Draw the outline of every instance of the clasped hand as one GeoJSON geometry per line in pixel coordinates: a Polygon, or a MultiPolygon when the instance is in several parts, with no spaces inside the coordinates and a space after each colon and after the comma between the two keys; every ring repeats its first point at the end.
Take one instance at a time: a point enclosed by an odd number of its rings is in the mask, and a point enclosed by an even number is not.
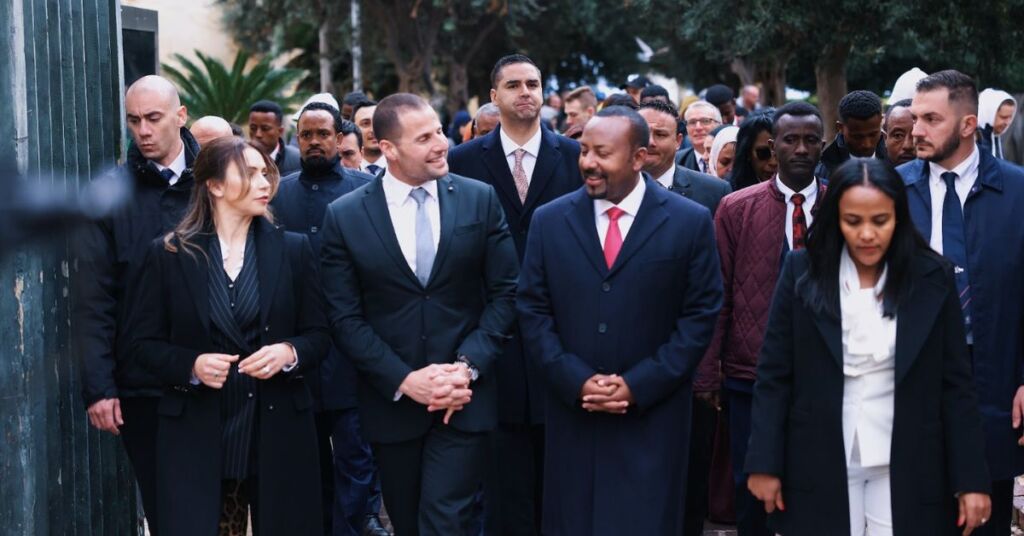
{"type": "MultiPolygon", "coordinates": [[[[291,346],[284,343],[264,346],[240,362],[238,366],[239,372],[257,379],[266,380],[272,378],[286,366],[295,362],[296,356],[291,346]]],[[[216,389],[222,388],[230,368],[231,364],[239,360],[241,356],[216,353],[206,353],[198,356],[193,367],[193,373],[198,380],[209,387],[216,389]]]]}
{"type": "Polygon", "coordinates": [[[630,405],[634,403],[633,396],[629,387],[621,376],[615,374],[611,375],[595,374],[585,382],[581,390],[582,407],[589,412],[603,412],[615,414],[625,414],[630,405]]]}
{"type": "Polygon", "coordinates": [[[433,364],[410,373],[401,384],[399,390],[402,394],[427,407],[430,412],[446,410],[443,421],[447,425],[454,412],[462,410],[471,400],[473,391],[470,387],[471,375],[467,366],[461,362],[450,364],[433,364]]]}

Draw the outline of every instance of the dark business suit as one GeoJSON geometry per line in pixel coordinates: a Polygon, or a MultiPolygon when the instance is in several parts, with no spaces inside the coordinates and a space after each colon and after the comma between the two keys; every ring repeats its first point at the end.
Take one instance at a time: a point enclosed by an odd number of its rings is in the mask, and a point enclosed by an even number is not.
{"type": "MultiPolygon", "coordinates": [[[[989,491],[989,480],[984,457],[983,437],[971,377],[958,296],[949,265],[930,252],[917,252],[908,268],[912,272],[910,288],[902,289],[896,311],[895,388],[890,468],[893,534],[952,535],[963,532],[956,527],[957,502],[954,493],[989,491]]],[[[842,420],[844,383],[842,333],[839,318],[812,311],[799,280],[808,272],[806,250],[788,254],[773,298],[770,318],[758,365],[752,413],[752,429],[745,467],[746,473],[764,473],[780,477],[786,510],[769,516],[769,526],[782,535],[850,535],[848,490],[842,420]]]]}
{"type": "Polygon", "coordinates": [[[484,453],[484,435],[497,424],[497,389],[495,373],[503,343],[514,318],[514,288],[518,270],[513,243],[494,189],[485,184],[450,174],[437,181],[441,238],[427,284],[422,286],[404,257],[391,220],[383,184],[385,173],[366,185],[332,203],[325,218],[322,249],[322,274],[335,344],[352,359],[359,373],[358,397],[365,438],[370,442],[379,463],[386,507],[399,535],[458,534],[466,532],[473,496],[479,485],[484,453]],[[449,427],[439,422],[443,412],[433,413],[406,396],[394,400],[401,384],[410,373],[433,363],[450,363],[464,355],[479,371],[479,378],[472,384],[473,400],[453,416],[449,427]]]}
{"type": "MultiPolygon", "coordinates": [[[[137,298],[133,305],[133,357],[160,379],[166,390],[158,405],[157,502],[161,535],[214,534],[221,514],[222,450],[222,391],[191,383],[192,371],[197,355],[217,350],[211,334],[210,273],[203,253],[168,252],[159,240],[150,249],[137,298]]],[[[255,534],[296,534],[312,536],[322,535],[319,468],[311,396],[302,374],[315,368],[329,348],[323,299],[318,280],[308,275],[315,271],[315,260],[305,237],[285,232],[263,219],[254,220],[259,295],[258,346],[286,342],[293,346],[298,356],[297,368],[256,383],[256,431],[253,442],[256,500],[261,506],[256,517],[255,534]]]]}
{"type": "Polygon", "coordinates": [[[275,159],[275,164],[278,168],[280,176],[284,177],[301,170],[301,156],[298,148],[284,143],[283,139],[279,139],[278,144],[278,152],[275,159]]]}
{"type": "MultiPolygon", "coordinates": [[[[324,524],[328,534],[335,536],[359,536],[366,514],[379,514],[381,502],[379,481],[369,445],[362,439],[356,401],[356,373],[351,361],[333,346],[316,371],[306,375],[313,394],[317,426],[324,497],[324,524]]],[[[342,167],[339,162],[331,170],[319,175],[301,171],[282,179],[272,204],[276,222],[289,231],[305,234],[309,238],[315,257],[319,259],[323,222],[328,204],[372,180],[372,176],[342,167]]]]}
{"type": "MultiPolygon", "coordinates": [[[[540,486],[542,477],[543,439],[543,396],[542,381],[534,358],[525,354],[517,324],[505,346],[498,370],[499,429],[494,438],[494,457],[485,497],[487,525],[491,532],[506,534],[536,534],[539,528],[540,486]]],[[[583,181],[578,168],[579,145],[576,141],[542,128],[540,148],[525,202],[520,200],[501,140],[500,126],[489,134],[458,146],[448,153],[451,172],[488,183],[496,189],[515,243],[518,259],[522,261],[531,220],[537,208],[580,187],[583,181]]]]}
{"type": "Polygon", "coordinates": [[[732,191],[729,182],[676,164],[673,183],[669,190],[679,194],[707,208],[713,216],[721,199],[732,191]]]}
{"type": "MultiPolygon", "coordinates": [[[[1024,449],[1016,444],[1022,432],[1011,428],[1011,410],[1013,398],[1019,386],[1024,385],[1024,283],[1024,226],[1010,224],[1024,205],[1024,169],[979,150],[978,178],[963,207],[968,269],[971,287],[974,379],[983,423],[986,457],[993,480],[993,520],[973,534],[1003,534],[1008,528],[1013,477],[1024,473],[1024,449]]],[[[907,185],[909,208],[916,227],[927,240],[931,236],[932,212],[929,181],[929,163],[916,159],[897,168],[907,185]]]]}
{"type": "Polygon", "coordinates": [[[676,151],[675,163],[680,166],[699,172],[702,172],[698,160],[699,158],[692,146],[676,151]]]}
{"type": "Polygon", "coordinates": [[[678,534],[683,529],[693,374],[711,339],[722,296],[721,279],[711,217],[707,209],[647,181],[642,203],[611,270],[607,266],[595,224],[594,203],[582,188],[537,210],[518,289],[517,304],[528,350],[539,356],[547,386],[543,533],[550,536],[569,535],[678,534]],[[580,391],[585,381],[596,373],[622,375],[636,402],[625,415],[591,413],[581,408],[580,391]]]}

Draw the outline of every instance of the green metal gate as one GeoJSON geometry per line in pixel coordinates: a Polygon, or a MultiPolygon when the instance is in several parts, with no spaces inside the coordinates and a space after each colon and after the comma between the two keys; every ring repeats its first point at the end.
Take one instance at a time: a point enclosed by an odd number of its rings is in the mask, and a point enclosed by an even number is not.
{"type": "MultiPolygon", "coordinates": [[[[13,252],[0,252],[0,535],[118,535],[139,533],[135,489],[119,440],[89,427],[80,395],[80,372],[70,346],[70,283],[76,271],[65,240],[30,245],[13,252]]],[[[115,0],[0,0],[0,170],[14,166],[34,179],[73,191],[96,170],[114,163],[122,147],[122,97],[120,63],[119,1],[115,0]]],[[[0,178],[0,196],[18,186],[7,174],[0,178]]]]}

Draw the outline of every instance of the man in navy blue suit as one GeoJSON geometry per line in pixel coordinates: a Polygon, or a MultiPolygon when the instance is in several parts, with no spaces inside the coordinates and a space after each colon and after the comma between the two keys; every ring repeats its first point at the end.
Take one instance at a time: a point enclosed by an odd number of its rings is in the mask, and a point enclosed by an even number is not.
{"type": "MultiPolygon", "coordinates": [[[[491,184],[496,190],[514,240],[519,260],[522,261],[530,222],[537,207],[579,188],[581,181],[578,165],[579,144],[541,127],[542,79],[540,71],[527,56],[511,55],[499,59],[492,72],[491,100],[500,111],[500,126],[488,135],[460,145],[448,153],[451,172],[491,184]]],[[[485,494],[486,524],[489,533],[505,535],[534,535],[539,533],[540,482],[543,453],[543,393],[535,359],[524,353],[518,328],[513,328],[513,335],[504,346],[502,359],[498,361],[499,415],[500,424],[494,438],[494,458],[485,494]]]]}
{"type": "Polygon", "coordinates": [[[1012,511],[1013,477],[1024,473],[1024,442],[1021,438],[1021,416],[1024,411],[1024,276],[1024,227],[1015,223],[1017,212],[1024,204],[1024,170],[977,149],[975,142],[979,94],[972,78],[949,69],[924,78],[918,84],[910,109],[914,122],[912,133],[918,158],[897,168],[908,186],[908,199],[914,224],[932,247],[953,263],[972,360],[986,443],[986,458],[992,478],[992,518],[973,535],[1008,535],[1012,511]]]}
{"type": "Polygon", "coordinates": [[[722,286],[710,212],[706,208],[641,177],[649,139],[648,123],[635,111],[615,105],[598,113],[583,130],[579,164],[586,186],[536,210],[518,288],[517,307],[528,352],[538,357],[546,385],[546,445],[544,479],[543,533],[552,536],[566,535],[679,534],[683,531],[693,374],[710,341],[722,298],[722,286]]]}

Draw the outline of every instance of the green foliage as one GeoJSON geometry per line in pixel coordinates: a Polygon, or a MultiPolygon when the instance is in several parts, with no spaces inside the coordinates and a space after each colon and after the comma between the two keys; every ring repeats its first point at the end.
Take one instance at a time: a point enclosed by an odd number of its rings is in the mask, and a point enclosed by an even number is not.
{"type": "Polygon", "coordinates": [[[182,103],[186,106],[191,117],[196,118],[207,115],[219,116],[232,123],[242,123],[248,115],[249,106],[258,100],[267,99],[278,101],[286,110],[289,106],[301,104],[304,95],[294,94],[286,98],[283,93],[292,87],[305,73],[295,69],[277,69],[270,65],[270,57],[265,57],[249,69],[244,69],[250,57],[246,52],[240,50],[229,70],[223,63],[196,50],[197,63],[179,54],[175,54],[174,58],[180,64],[180,68],[165,63],[161,66],[163,73],[179,87],[182,103]]]}

